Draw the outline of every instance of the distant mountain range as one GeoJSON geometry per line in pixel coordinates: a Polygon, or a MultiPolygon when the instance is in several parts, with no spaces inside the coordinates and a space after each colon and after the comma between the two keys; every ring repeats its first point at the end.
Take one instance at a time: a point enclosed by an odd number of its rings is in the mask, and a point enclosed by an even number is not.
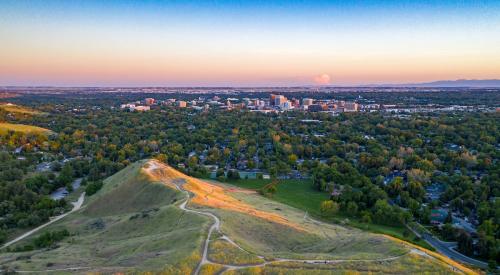
{"type": "Polygon", "coordinates": [[[392,84],[370,85],[368,86],[383,87],[456,87],[479,88],[500,88],[500,79],[486,79],[482,80],[470,79],[460,79],[458,80],[444,80],[429,82],[419,83],[397,84],[392,84]]]}

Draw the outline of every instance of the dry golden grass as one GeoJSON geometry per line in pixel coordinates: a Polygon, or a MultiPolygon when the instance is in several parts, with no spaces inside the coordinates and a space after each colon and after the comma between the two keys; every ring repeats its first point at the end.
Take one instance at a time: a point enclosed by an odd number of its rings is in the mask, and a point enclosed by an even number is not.
{"type": "MultiPolygon", "coordinates": [[[[258,209],[238,199],[236,194],[245,194],[249,192],[247,190],[221,185],[216,185],[203,180],[197,179],[186,175],[156,160],[150,160],[143,168],[143,172],[153,180],[161,182],[175,189],[174,181],[183,182],[183,188],[194,195],[190,202],[203,206],[238,212],[257,217],[273,222],[291,227],[298,230],[307,232],[308,230],[302,226],[278,214],[258,209]]],[[[478,272],[435,252],[433,252],[421,247],[393,237],[388,235],[382,235],[386,238],[399,244],[419,250],[442,263],[449,265],[467,274],[478,274],[478,272]]],[[[258,274],[263,270],[259,268],[251,269],[253,268],[245,269],[244,273],[258,274]]]]}
{"type": "Polygon", "coordinates": [[[1,123],[0,124],[0,133],[5,133],[9,131],[19,132],[28,133],[38,133],[49,134],[52,132],[49,130],[44,128],[33,126],[21,124],[1,123]]]}
{"type": "Polygon", "coordinates": [[[242,250],[235,246],[225,240],[218,239],[220,240],[214,240],[210,242],[208,258],[213,262],[223,264],[236,265],[240,265],[257,264],[264,263],[264,260],[254,255],[242,250]]]}
{"type": "Polygon", "coordinates": [[[211,275],[220,274],[224,267],[224,266],[217,264],[213,264],[209,263],[202,266],[199,273],[201,275],[211,275]]]}
{"type": "Polygon", "coordinates": [[[0,109],[3,109],[8,112],[12,113],[16,113],[32,115],[36,115],[41,114],[41,112],[22,106],[12,104],[6,103],[8,104],[0,103],[0,109]]]}
{"type": "Polygon", "coordinates": [[[451,259],[440,254],[421,247],[416,245],[397,238],[387,235],[383,235],[387,238],[394,241],[414,248],[426,253],[428,255],[435,258],[440,261],[445,263],[458,269],[467,274],[479,274],[478,272],[467,267],[451,259]]]}
{"type": "Polygon", "coordinates": [[[168,275],[177,275],[192,274],[201,258],[198,252],[194,252],[189,256],[176,264],[167,265],[161,272],[155,272],[155,274],[168,275]]]}
{"type": "Polygon", "coordinates": [[[278,262],[270,263],[265,266],[249,268],[245,268],[237,270],[230,270],[224,274],[236,275],[253,274],[282,274],[305,275],[319,275],[342,274],[453,274],[457,273],[447,265],[441,262],[437,262],[432,258],[413,253],[409,253],[399,258],[389,261],[355,262],[342,262],[331,264],[314,264],[299,262],[278,262]]]}
{"type": "Polygon", "coordinates": [[[252,206],[242,202],[230,195],[230,193],[237,192],[237,188],[228,188],[212,184],[206,181],[194,178],[186,175],[176,170],[171,167],[156,160],[151,160],[143,167],[143,172],[155,181],[160,181],[171,187],[173,186],[173,181],[180,180],[184,182],[183,188],[195,195],[189,202],[209,207],[234,211],[254,216],[273,222],[286,225],[302,231],[305,231],[300,225],[296,224],[277,214],[258,210],[252,206]]]}

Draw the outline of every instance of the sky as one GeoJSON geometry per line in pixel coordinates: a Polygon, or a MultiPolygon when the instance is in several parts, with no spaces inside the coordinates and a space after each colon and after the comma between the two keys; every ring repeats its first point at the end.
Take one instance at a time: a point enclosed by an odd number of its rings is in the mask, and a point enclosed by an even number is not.
{"type": "Polygon", "coordinates": [[[42,1],[2,0],[0,4],[0,85],[39,86],[283,86],[310,85],[348,85],[410,83],[449,79],[487,79],[500,78],[500,1],[382,1],[258,1],[138,1],[46,0],[42,1]]]}

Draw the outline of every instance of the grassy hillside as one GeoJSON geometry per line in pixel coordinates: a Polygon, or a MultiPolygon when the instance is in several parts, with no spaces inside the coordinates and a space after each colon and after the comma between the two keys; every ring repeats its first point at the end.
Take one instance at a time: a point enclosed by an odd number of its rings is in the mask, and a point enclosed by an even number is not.
{"type": "MultiPolygon", "coordinates": [[[[329,194],[325,192],[319,192],[313,188],[311,182],[308,180],[280,180],[277,188],[277,192],[273,195],[272,199],[306,211],[311,214],[319,216],[320,214],[320,203],[325,200],[329,199],[329,194]]],[[[252,179],[246,180],[240,179],[242,180],[231,181],[228,183],[240,187],[254,190],[258,190],[267,184],[271,182],[271,180],[261,180],[257,179],[253,180],[252,179]]]]}
{"type": "Polygon", "coordinates": [[[31,132],[32,133],[40,133],[49,134],[52,132],[49,130],[44,128],[33,126],[21,124],[1,123],[0,124],[0,134],[5,133],[9,131],[14,131],[27,133],[31,132]]]}
{"type": "Polygon", "coordinates": [[[37,251],[18,253],[0,253],[0,265],[6,265],[21,270],[37,270],[60,269],[71,267],[83,267],[82,272],[93,271],[108,272],[144,270],[161,271],[169,269],[188,271],[194,268],[199,261],[200,249],[208,224],[207,218],[182,211],[173,204],[184,195],[159,183],[150,182],[140,171],[144,162],[138,162],[124,169],[106,180],[103,189],[89,199],[81,210],[19,244],[21,246],[44,232],[65,228],[70,231],[71,237],[58,244],[57,248],[46,251],[37,251]]]}
{"type": "Polygon", "coordinates": [[[261,267],[257,267],[245,268],[237,270],[231,270],[225,273],[227,275],[260,274],[283,274],[306,275],[319,275],[342,274],[449,274],[453,272],[444,264],[436,263],[431,259],[414,254],[408,254],[399,258],[383,262],[344,262],[324,265],[283,262],[268,265],[261,267]]]}
{"type": "MultiPolygon", "coordinates": [[[[404,226],[389,226],[372,223],[363,223],[357,218],[344,215],[340,212],[334,217],[324,218],[320,212],[320,205],[322,201],[329,199],[329,194],[325,192],[319,192],[314,188],[309,180],[280,180],[276,192],[271,199],[294,207],[306,211],[310,215],[317,219],[326,220],[333,223],[341,223],[367,231],[382,234],[386,234],[406,241],[411,242],[428,249],[435,250],[423,240],[417,238],[412,232],[408,232],[404,226]]],[[[240,179],[241,180],[229,181],[228,184],[240,187],[254,190],[258,190],[272,181],[268,180],[250,179],[246,180],[240,179]]]]}
{"type": "Polygon", "coordinates": [[[22,106],[12,104],[4,103],[0,103],[0,109],[2,109],[10,113],[15,113],[31,115],[37,115],[44,114],[38,111],[22,106]]]}
{"type": "Polygon", "coordinates": [[[448,273],[452,271],[447,264],[404,243],[356,229],[316,221],[306,217],[303,211],[259,195],[253,191],[219,183],[195,179],[157,161],[140,161],[129,166],[106,180],[103,189],[87,200],[82,209],[18,244],[23,246],[47,231],[66,229],[70,232],[70,236],[49,249],[15,253],[9,252],[0,254],[0,266],[22,271],[63,270],[69,268],[77,268],[71,273],[101,272],[105,273],[122,272],[132,273],[144,271],[167,274],[191,274],[202,259],[206,260],[200,270],[200,274],[218,274],[222,272],[241,274],[328,274],[348,271],[365,272],[385,272],[406,273],[435,271],[439,273],[448,273]],[[178,188],[190,192],[188,211],[183,209],[186,192],[177,191],[178,188]],[[214,229],[207,242],[207,258],[202,257],[209,228],[214,229]],[[220,231],[212,225],[218,216],[220,223],[220,231]],[[310,261],[321,261],[316,265],[310,261]],[[212,218],[207,213],[216,214],[212,218]]]}

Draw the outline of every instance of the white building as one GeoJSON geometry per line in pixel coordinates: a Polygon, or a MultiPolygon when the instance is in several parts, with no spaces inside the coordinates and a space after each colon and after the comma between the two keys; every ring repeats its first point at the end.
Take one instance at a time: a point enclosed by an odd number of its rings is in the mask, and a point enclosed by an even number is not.
{"type": "Polygon", "coordinates": [[[313,104],[313,99],[309,98],[304,98],[302,101],[302,105],[304,106],[308,106],[313,104]]]}

